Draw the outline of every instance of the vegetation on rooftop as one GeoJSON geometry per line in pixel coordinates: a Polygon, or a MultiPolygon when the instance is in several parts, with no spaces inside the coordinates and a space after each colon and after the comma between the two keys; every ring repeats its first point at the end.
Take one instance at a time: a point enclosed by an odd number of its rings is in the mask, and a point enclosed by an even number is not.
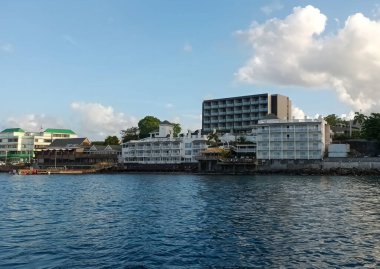
{"type": "MultiPolygon", "coordinates": [[[[161,120],[153,116],[146,116],[138,122],[138,127],[134,126],[121,131],[122,141],[124,143],[132,140],[136,140],[144,138],[149,137],[150,133],[155,132],[153,131],[158,131],[161,120]]],[[[173,136],[176,138],[181,131],[181,127],[179,123],[172,123],[174,132],[173,136]]]]}

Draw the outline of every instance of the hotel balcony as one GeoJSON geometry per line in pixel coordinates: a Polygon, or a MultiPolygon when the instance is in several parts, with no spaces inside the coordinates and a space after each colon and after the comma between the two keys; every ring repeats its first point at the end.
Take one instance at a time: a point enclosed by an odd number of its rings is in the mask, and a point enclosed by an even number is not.
{"type": "Polygon", "coordinates": [[[305,132],[306,133],[307,132],[307,128],[295,128],[295,132],[305,132]]]}

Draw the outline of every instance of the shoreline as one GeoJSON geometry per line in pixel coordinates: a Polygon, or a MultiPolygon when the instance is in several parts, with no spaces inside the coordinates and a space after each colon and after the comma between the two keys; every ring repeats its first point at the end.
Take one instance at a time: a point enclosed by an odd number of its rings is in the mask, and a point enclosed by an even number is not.
{"type": "MultiPolygon", "coordinates": [[[[93,172],[84,171],[80,170],[73,171],[73,173],[52,173],[48,175],[77,175],[113,174],[153,174],[188,175],[213,175],[218,176],[227,175],[231,176],[248,175],[283,175],[306,176],[373,176],[380,175],[380,169],[363,169],[351,168],[321,169],[316,169],[306,168],[304,169],[271,169],[250,171],[234,172],[236,173],[226,172],[202,172],[180,171],[131,171],[124,169],[113,170],[93,172]]],[[[15,169],[6,170],[1,168],[0,173],[6,173],[8,174],[15,169]]],[[[47,175],[46,173],[41,174],[40,175],[47,175]]],[[[29,175],[34,175],[32,174],[26,174],[29,175]]]]}

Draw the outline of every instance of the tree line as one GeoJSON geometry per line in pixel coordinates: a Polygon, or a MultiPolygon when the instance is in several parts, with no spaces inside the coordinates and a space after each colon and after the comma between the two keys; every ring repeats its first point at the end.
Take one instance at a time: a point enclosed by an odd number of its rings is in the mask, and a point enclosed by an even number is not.
{"type": "MultiPolygon", "coordinates": [[[[149,137],[150,133],[154,132],[159,130],[159,126],[161,122],[161,120],[153,116],[146,116],[138,122],[137,126],[134,126],[121,131],[121,140],[116,136],[107,136],[104,141],[93,141],[92,144],[97,145],[119,145],[120,143],[124,143],[133,140],[138,140],[144,138],[149,137]]],[[[174,130],[173,136],[176,137],[180,134],[182,128],[179,123],[171,123],[173,126],[173,132],[174,130]]]]}
{"type": "Polygon", "coordinates": [[[359,112],[355,112],[355,115],[352,121],[343,120],[335,114],[331,114],[325,117],[324,118],[327,123],[331,126],[335,127],[336,126],[350,126],[351,124],[355,124],[359,125],[359,131],[353,131],[351,137],[344,136],[336,137],[341,139],[356,138],[360,138],[370,140],[375,140],[380,141],[380,113],[371,113],[370,115],[366,115],[359,112]]]}

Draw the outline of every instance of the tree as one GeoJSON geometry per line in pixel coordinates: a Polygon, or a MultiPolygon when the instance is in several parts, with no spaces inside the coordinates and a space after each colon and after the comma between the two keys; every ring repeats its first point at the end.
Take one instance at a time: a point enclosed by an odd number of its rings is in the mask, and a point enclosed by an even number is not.
{"type": "Polygon", "coordinates": [[[109,136],[105,139],[104,144],[107,145],[119,145],[120,143],[120,142],[117,136],[109,136]]]}
{"type": "Polygon", "coordinates": [[[174,133],[173,135],[174,137],[178,137],[178,135],[179,135],[181,131],[181,127],[179,123],[175,123],[173,125],[173,129],[174,133]]]}
{"type": "Polygon", "coordinates": [[[91,144],[94,145],[104,145],[104,141],[92,141],[91,144]]]}
{"type": "Polygon", "coordinates": [[[216,132],[212,132],[214,133],[211,133],[207,136],[208,142],[209,143],[211,147],[217,147],[219,140],[218,134],[216,132]]]}
{"type": "Polygon", "coordinates": [[[149,133],[159,129],[160,121],[158,118],[151,116],[146,116],[138,122],[138,125],[140,133],[139,134],[140,138],[144,138],[149,137],[149,133]]]}
{"type": "Polygon", "coordinates": [[[354,124],[355,123],[361,124],[364,123],[367,118],[364,114],[357,112],[355,112],[354,120],[354,124]]]}
{"type": "Polygon", "coordinates": [[[236,140],[238,144],[243,144],[247,142],[247,141],[246,137],[242,136],[241,136],[236,140]]]}
{"type": "Polygon", "coordinates": [[[362,124],[366,121],[367,117],[363,114],[358,112],[355,112],[354,120],[353,122],[354,124],[358,123],[360,127],[359,131],[360,129],[360,133],[362,129],[362,124]]]}
{"type": "Polygon", "coordinates": [[[340,118],[335,114],[331,114],[325,117],[324,118],[325,121],[331,126],[338,126],[336,125],[340,124],[344,123],[342,119],[340,118]]]}
{"type": "Polygon", "coordinates": [[[364,138],[369,139],[374,139],[378,141],[380,141],[380,113],[371,113],[371,115],[367,117],[366,118],[362,125],[362,134],[364,138]]]}
{"type": "Polygon", "coordinates": [[[139,128],[137,127],[132,127],[125,130],[122,130],[121,133],[122,141],[123,143],[128,142],[132,140],[138,140],[139,138],[139,128]]]}

